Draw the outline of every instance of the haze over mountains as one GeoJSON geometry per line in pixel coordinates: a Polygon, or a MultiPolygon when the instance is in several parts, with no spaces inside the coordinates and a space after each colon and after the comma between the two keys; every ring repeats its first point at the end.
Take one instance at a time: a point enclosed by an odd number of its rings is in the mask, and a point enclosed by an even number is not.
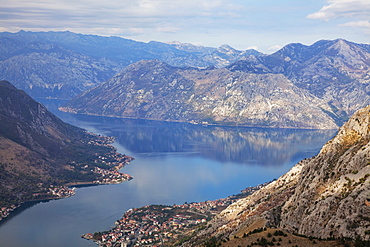
{"type": "Polygon", "coordinates": [[[216,48],[201,47],[177,42],[167,43],[154,42],[144,43],[116,37],[104,37],[77,34],[69,32],[29,32],[21,31],[17,33],[0,33],[0,71],[1,79],[6,79],[35,97],[71,98],[91,88],[68,105],[70,111],[79,113],[185,122],[266,127],[301,128],[337,128],[358,109],[370,103],[370,45],[358,44],[341,39],[335,40],[321,40],[309,46],[298,44],[289,44],[280,50],[270,55],[264,55],[254,50],[238,51],[226,45],[216,48]]]}
{"type": "Polygon", "coordinates": [[[244,51],[238,51],[226,45],[219,48],[200,47],[176,42],[171,44],[156,42],[145,43],[117,37],[104,37],[92,35],[85,35],[68,32],[29,32],[21,31],[16,33],[0,32],[0,79],[10,81],[18,88],[24,90],[33,97],[48,97],[69,99],[90,88],[109,79],[129,64],[145,59],[158,59],[175,66],[185,66],[204,67],[213,66],[220,67],[225,66],[248,54],[259,55],[260,53],[254,50],[244,51]]]}
{"type": "Polygon", "coordinates": [[[232,124],[251,126],[275,127],[336,128],[336,124],[321,108],[331,111],[328,104],[296,86],[281,74],[251,74],[238,71],[234,72],[227,69],[208,69],[202,70],[191,68],[177,68],[156,60],[143,61],[130,65],[119,74],[106,82],[84,93],[69,103],[65,110],[77,113],[134,118],[227,125],[232,124]]]}

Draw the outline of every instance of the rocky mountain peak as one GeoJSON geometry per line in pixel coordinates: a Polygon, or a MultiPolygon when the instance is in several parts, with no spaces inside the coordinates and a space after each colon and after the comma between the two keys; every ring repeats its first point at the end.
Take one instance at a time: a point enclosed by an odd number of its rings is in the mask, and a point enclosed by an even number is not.
{"type": "Polygon", "coordinates": [[[121,72],[113,78],[121,78],[119,77],[128,78],[136,78],[136,82],[139,86],[140,84],[150,82],[151,84],[162,83],[163,76],[168,76],[173,71],[174,71],[173,67],[168,64],[158,60],[142,60],[138,62],[128,66],[121,72]]]}
{"type": "Polygon", "coordinates": [[[223,52],[227,54],[233,54],[237,52],[237,50],[226,44],[225,44],[221,46],[217,49],[217,50],[221,52],[223,52]]]}
{"type": "Polygon", "coordinates": [[[333,49],[339,52],[349,50],[352,45],[351,43],[343,39],[338,39],[333,41],[333,45],[332,45],[327,49],[333,49]]]}
{"type": "Polygon", "coordinates": [[[370,105],[366,107],[359,110],[339,129],[338,133],[335,138],[334,138],[329,142],[322,148],[321,153],[327,153],[331,152],[332,153],[335,151],[337,154],[340,149],[343,152],[357,143],[369,141],[370,139],[370,105]]]}
{"type": "Polygon", "coordinates": [[[303,60],[307,59],[307,46],[299,43],[292,43],[285,46],[276,52],[272,54],[272,56],[278,57],[283,60],[288,62],[296,60],[300,62],[305,61],[303,60]]]}
{"type": "Polygon", "coordinates": [[[334,41],[333,41],[331,45],[325,50],[324,54],[335,57],[340,58],[344,58],[348,60],[351,58],[354,59],[364,62],[365,60],[369,59],[369,53],[365,51],[362,47],[350,42],[343,39],[338,39],[334,41]]]}

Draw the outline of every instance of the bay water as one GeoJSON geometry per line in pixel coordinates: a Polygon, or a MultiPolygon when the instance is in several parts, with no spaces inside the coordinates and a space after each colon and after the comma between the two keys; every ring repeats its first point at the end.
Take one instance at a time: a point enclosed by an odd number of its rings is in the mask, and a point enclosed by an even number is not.
{"type": "Polygon", "coordinates": [[[117,137],[114,145],[120,153],[132,156],[136,159],[120,171],[129,174],[135,179],[121,184],[84,187],[77,188],[77,194],[69,198],[36,203],[27,203],[8,218],[0,223],[0,246],[5,247],[59,247],[73,247],[96,246],[93,242],[80,238],[82,234],[108,230],[128,209],[140,207],[151,204],[160,204],[169,205],[212,200],[236,194],[247,187],[257,185],[279,177],[289,170],[292,166],[302,159],[311,157],[317,154],[322,146],[326,142],[335,134],[335,130],[308,130],[272,129],[194,125],[182,123],[125,119],[70,114],[61,112],[56,109],[64,102],[38,99],[50,110],[64,121],[86,129],[97,134],[107,135],[117,137]]]}

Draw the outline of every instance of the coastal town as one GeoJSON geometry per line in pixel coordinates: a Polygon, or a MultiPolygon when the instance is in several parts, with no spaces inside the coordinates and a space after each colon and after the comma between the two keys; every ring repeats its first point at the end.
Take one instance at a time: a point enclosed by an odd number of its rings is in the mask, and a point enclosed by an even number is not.
{"type": "Polygon", "coordinates": [[[101,247],[126,246],[172,246],[176,243],[180,243],[185,240],[183,237],[184,233],[204,227],[206,222],[210,220],[215,215],[237,200],[247,196],[258,190],[269,183],[265,183],[254,187],[249,187],[245,189],[239,194],[225,198],[211,201],[187,203],[179,205],[149,205],[139,208],[129,209],[120,219],[116,221],[115,225],[111,230],[102,232],[88,233],[82,236],[83,238],[94,241],[101,247]]]}
{"type": "Polygon", "coordinates": [[[92,182],[95,184],[114,184],[121,183],[125,181],[131,180],[133,178],[128,174],[123,173],[116,171],[118,170],[110,170],[102,169],[98,167],[95,167],[93,171],[96,175],[97,174],[101,176],[101,179],[92,182]]]}
{"type": "MultiPolygon", "coordinates": [[[[66,169],[80,169],[85,172],[90,172],[95,174],[96,179],[92,181],[82,182],[70,182],[64,185],[49,185],[45,188],[45,184],[39,183],[39,191],[33,194],[29,201],[39,201],[61,199],[75,195],[76,191],[75,186],[84,186],[95,185],[114,184],[121,183],[132,179],[133,178],[129,175],[118,171],[135,159],[129,156],[120,154],[111,144],[114,140],[114,137],[104,136],[88,133],[89,135],[93,137],[88,140],[87,144],[97,146],[107,147],[111,150],[104,155],[96,153],[96,158],[93,163],[82,166],[75,162],[71,162],[66,169]]],[[[0,221],[7,217],[16,209],[22,205],[13,204],[6,207],[0,207],[0,221]]]]}

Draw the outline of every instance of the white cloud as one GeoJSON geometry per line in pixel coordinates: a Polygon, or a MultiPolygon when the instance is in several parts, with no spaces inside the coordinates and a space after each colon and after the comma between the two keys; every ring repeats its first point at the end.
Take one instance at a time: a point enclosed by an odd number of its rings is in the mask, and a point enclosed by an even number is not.
{"type": "Polygon", "coordinates": [[[75,31],[80,30],[85,33],[95,33],[99,31],[101,35],[140,35],[148,32],[175,33],[185,28],[191,28],[195,29],[200,27],[199,23],[215,26],[215,23],[224,23],[226,19],[236,19],[241,17],[240,12],[242,7],[238,6],[227,0],[188,0],[184,1],[170,0],[110,0],[109,3],[99,0],[38,0],[34,1],[22,0],[3,1],[0,11],[0,21],[3,30],[13,30],[19,28],[29,30],[68,30],[75,31]]]}
{"type": "Polygon", "coordinates": [[[355,22],[350,22],[342,24],[339,26],[355,27],[370,28],[370,21],[353,21],[355,22]]]}
{"type": "MultiPolygon", "coordinates": [[[[21,29],[32,31],[63,31],[67,30],[78,33],[127,37],[146,42],[151,40],[164,41],[177,40],[190,43],[200,42],[201,45],[216,47],[226,43],[240,49],[256,44],[265,52],[275,44],[283,44],[293,42],[303,42],[310,43],[323,38],[327,39],[341,37],[364,43],[368,38],[368,32],[357,32],[360,28],[369,30],[368,25],[370,13],[370,0],[319,0],[326,3],[324,7],[317,7],[317,1],[272,0],[256,1],[234,0],[113,0],[106,1],[96,0],[8,0],[1,3],[0,12],[0,31],[6,31],[15,32],[21,29]],[[304,17],[329,21],[319,26],[304,17]]],[[[273,47],[275,51],[281,47],[273,47]]]]}
{"type": "Polygon", "coordinates": [[[329,0],[328,3],[330,4],[323,7],[318,11],[314,13],[308,15],[307,18],[312,19],[319,19],[327,21],[338,18],[345,18],[368,19],[370,15],[370,0],[329,0]]]}
{"type": "Polygon", "coordinates": [[[164,26],[162,27],[157,27],[156,30],[157,32],[172,33],[177,33],[180,29],[181,28],[170,26],[164,26]]]}
{"type": "Polygon", "coordinates": [[[258,50],[258,47],[256,46],[250,46],[246,48],[246,50],[255,49],[253,50],[258,50]]]}

